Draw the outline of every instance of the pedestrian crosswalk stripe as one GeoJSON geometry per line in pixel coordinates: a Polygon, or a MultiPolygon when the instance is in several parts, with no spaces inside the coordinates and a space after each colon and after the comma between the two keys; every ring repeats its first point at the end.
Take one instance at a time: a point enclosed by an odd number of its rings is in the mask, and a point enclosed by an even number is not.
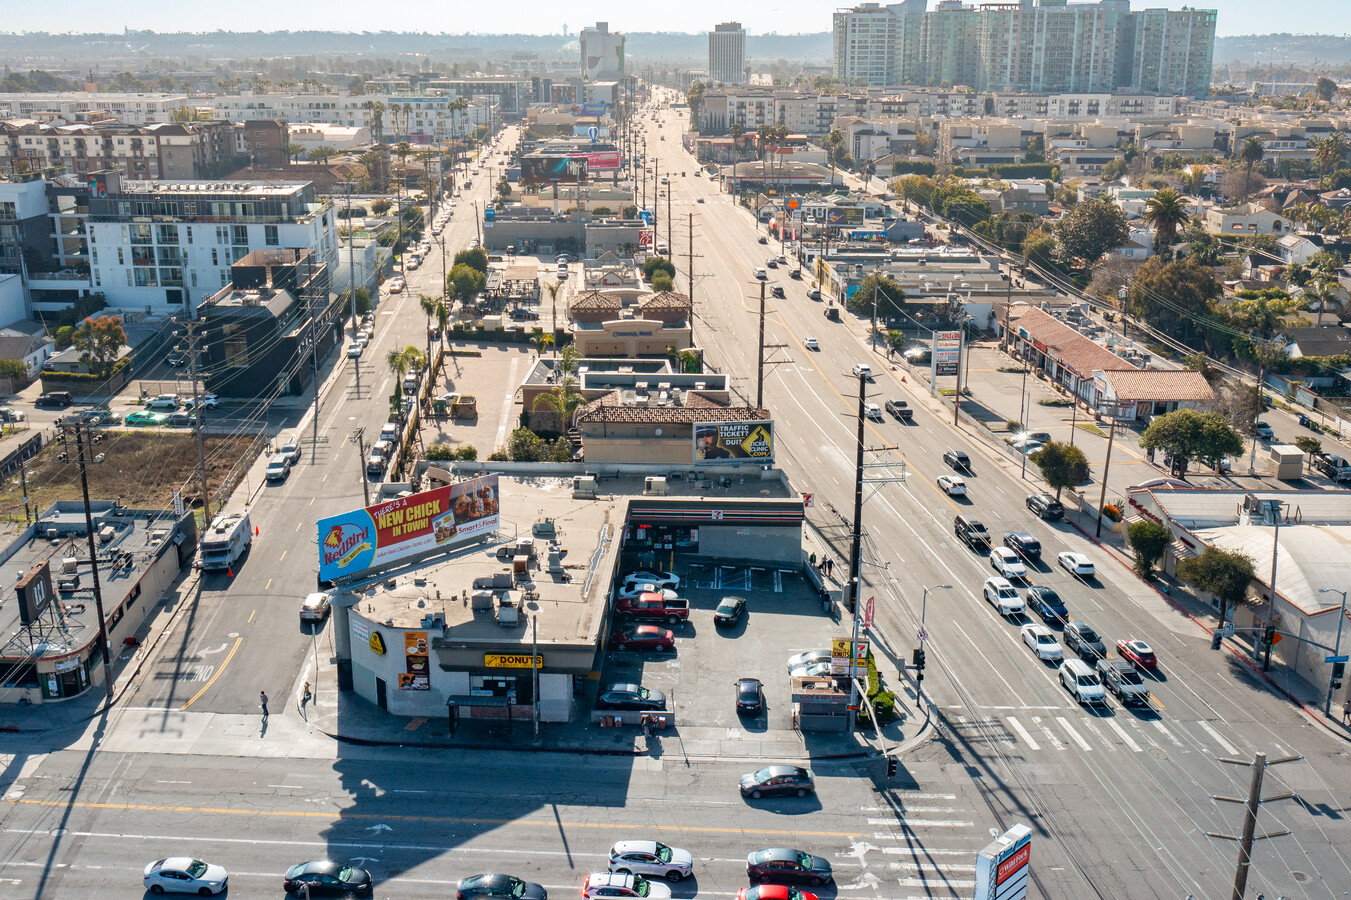
{"type": "Polygon", "coordinates": [[[1184,746],[1182,742],[1160,721],[1155,721],[1154,724],[1155,728],[1163,734],[1177,746],[1180,747],[1184,746]]]}
{"type": "Polygon", "coordinates": [[[1093,749],[1086,740],[1074,729],[1066,718],[1062,717],[1057,717],[1057,721],[1073,740],[1085,751],[1090,751],[1093,749]]]}
{"type": "MultiPolygon", "coordinates": [[[[925,847],[907,847],[893,847],[883,848],[883,853],[890,855],[919,855],[925,858],[941,856],[954,856],[969,857],[978,851],[971,849],[948,849],[925,847]]],[[[895,839],[895,835],[890,835],[891,839],[895,839]]],[[[981,839],[988,841],[988,836],[981,839]]]]}
{"type": "Polygon", "coordinates": [[[1107,722],[1110,727],[1115,730],[1124,743],[1134,752],[1142,752],[1142,748],[1137,744],[1120,724],[1114,719],[1108,719],[1107,722]]]}
{"type": "Polygon", "coordinates": [[[1033,717],[1032,722],[1041,729],[1045,737],[1056,750],[1065,750],[1065,746],[1047,725],[1043,724],[1041,717],[1033,717]]]}
{"type": "Polygon", "coordinates": [[[1009,716],[1007,719],[1009,724],[1032,750],[1040,750],[1040,747],[1031,735],[1015,717],[1009,716]]]}
{"type": "Polygon", "coordinates": [[[1238,749],[1228,742],[1208,723],[1204,721],[1199,721],[1198,724],[1204,730],[1216,741],[1225,752],[1234,755],[1238,753],[1238,749]]]}
{"type": "Polygon", "coordinates": [[[1096,722],[1089,720],[1083,723],[1093,737],[1099,740],[1106,747],[1109,752],[1117,752],[1118,748],[1115,743],[1106,737],[1099,728],[1096,722]]]}
{"type": "MultiPolygon", "coordinates": [[[[968,827],[972,825],[971,821],[950,820],[914,819],[907,816],[902,818],[900,823],[895,819],[869,818],[866,824],[874,826],[903,824],[907,826],[920,827],[968,827]]],[[[895,838],[895,834],[882,834],[882,838],[895,838]]]]}

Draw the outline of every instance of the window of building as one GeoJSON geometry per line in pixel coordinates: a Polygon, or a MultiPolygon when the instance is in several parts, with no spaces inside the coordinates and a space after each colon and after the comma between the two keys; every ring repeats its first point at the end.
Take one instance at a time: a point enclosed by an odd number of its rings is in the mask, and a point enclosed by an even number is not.
{"type": "Polygon", "coordinates": [[[279,246],[279,240],[278,226],[272,225],[264,225],[265,237],[265,242],[267,246],[279,246]]]}
{"type": "Polygon", "coordinates": [[[248,245],[248,231],[246,226],[234,225],[236,226],[230,226],[231,230],[231,243],[237,245],[248,245]]]}
{"type": "Polygon", "coordinates": [[[225,363],[230,366],[247,367],[249,363],[248,345],[244,325],[239,323],[227,323],[223,328],[223,337],[222,346],[225,363]]]}

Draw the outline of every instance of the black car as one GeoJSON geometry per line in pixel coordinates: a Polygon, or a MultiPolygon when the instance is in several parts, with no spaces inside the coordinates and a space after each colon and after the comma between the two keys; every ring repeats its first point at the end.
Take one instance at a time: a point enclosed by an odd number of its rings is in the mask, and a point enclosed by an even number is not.
{"type": "Polygon", "coordinates": [[[736,691],[736,709],[739,714],[758,714],[763,710],[764,702],[762,684],[757,678],[741,678],[735,683],[736,691]]]}
{"type": "Polygon", "coordinates": [[[1064,642],[1067,648],[1076,651],[1081,657],[1086,656],[1093,659],[1105,657],[1106,653],[1106,647],[1099,635],[1087,623],[1079,621],[1071,621],[1066,623],[1063,636],[1064,642]]]}
{"type": "Polygon", "coordinates": [[[595,709],[646,711],[664,711],[666,707],[666,696],[661,691],[650,691],[636,684],[613,684],[600,693],[595,704],[595,709]]]}
{"type": "Polygon", "coordinates": [[[69,392],[60,391],[42,393],[33,404],[40,408],[65,408],[69,406],[74,402],[72,396],[69,392]]]}
{"type": "Polygon", "coordinates": [[[730,595],[722,598],[714,614],[714,622],[717,627],[731,627],[739,623],[746,609],[747,600],[743,597],[730,595]]]}
{"type": "Polygon", "coordinates": [[[1048,587],[1038,585],[1029,588],[1027,594],[1027,606],[1037,613],[1043,620],[1049,623],[1065,623],[1068,619],[1068,610],[1064,603],[1055,591],[1048,587]]]}
{"type": "Polygon", "coordinates": [[[537,321],[540,317],[538,311],[523,307],[515,307],[510,312],[510,318],[516,321],[537,321]]]}
{"type": "Polygon", "coordinates": [[[930,363],[931,359],[931,349],[924,347],[912,347],[907,349],[903,352],[903,356],[907,362],[913,365],[926,364],[930,363]]]}
{"type": "Polygon", "coordinates": [[[954,518],[954,532],[962,541],[974,550],[988,550],[990,546],[990,538],[988,530],[980,521],[965,515],[959,515],[954,518]]]}
{"type": "Polygon", "coordinates": [[[547,900],[547,890],[539,884],[524,881],[513,876],[493,873],[470,876],[459,882],[457,893],[457,900],[547,900]]]}
{"type": "Polygon", "coordinates": [[[956,470],[971,473],[970,457],[963,451],[957,450],[949,450],[944,453],[943,457],[944,463],[956,470]]]}
{"type": "Polygon", "coordinates": [[[813,773],[806,768],[789,765],[773,765],[743,776],[740,782],[740,790],[743,796],[758,799],[763,796],[781,796],[788,795],[803,797],[815,791],[813,773]]]}
{"type": "Polygon", "coordinates": [[[1026,501],[1027,508],[1044,520],[1061,520],[1064,515],[1064,509],[1061,503],[1052,496],[1044,493],[1035,493],[1027,496],[1026,501]]]}
{"type": "Polygon", "coordinates": [[[286,873],[283,886],[287,893],[299,895],[304,891],[304,886],[308,885],[309,893],[314,896],[330,894],[337,895],[357,894],[362,895],[371,895],[373,885],[371,875],[367,870],[328,860],[323,860],[294,865],[286,873]]]}
{"type": "Polygon", "coordinates": [[[1041,556],[1041,546],[1038,539],[1029,533],[1021,532],[1011,532],[1004,535],[1003,544],[1028,562],[1040,561],[1041,556]]]}
{"type": "Polygon", "coordinates": [[[779,883],[788,882],[804,882],[818,886],[826,884],[832,880],[832,871],[828,860],[795,849],[781,848],[772,848],[749,853],[747,859],[747,874],[751,881],[779,883]]]}

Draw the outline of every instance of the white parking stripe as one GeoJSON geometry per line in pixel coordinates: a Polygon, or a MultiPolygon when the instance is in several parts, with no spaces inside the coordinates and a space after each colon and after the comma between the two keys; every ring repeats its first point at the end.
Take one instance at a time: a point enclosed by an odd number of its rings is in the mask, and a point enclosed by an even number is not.
{"type": "Polygon", "coordinates": [[[1009,716],[1007,720],[1010,726],[1017,732],[1020,737],[1031,749],[1035,751],[1040,749],[1040,747],[1030,734],[1015,717],[1009,716]]]}
{"type": "Polygon", "coordinates": [[[1109,726],[1115,730],[1123,742],[1134,752],[1142,752],[1142,748],[1133,740],[1122,726],[1114,718],[1106,720],[1109,726]]]}
{"type": "Polygon", "coordinates": [[[1056,720],[1075,742],[1085,751],[1091,751],[1092,747],[1088,743],[1070,724],[1066,718],[1057,716],[1056,720]]]}
{"type": "Polygon", "coordinates": [[[1203,720],[1198,722],[1201,728],[1207,732],[1221,747],[1224,751],[1232,755],[1236,755],[1239,751],[1233,745],[1229,743],[1206,721],[1203,720]]]}
{"type": "Polygon", "coordinates": [[[1154,725],[1156,729],[1165,735],[1178,747],[1182,747],[1183,743],[1168,729],[1167,729],[1161,721],[1154,721],[1154,725]]]}

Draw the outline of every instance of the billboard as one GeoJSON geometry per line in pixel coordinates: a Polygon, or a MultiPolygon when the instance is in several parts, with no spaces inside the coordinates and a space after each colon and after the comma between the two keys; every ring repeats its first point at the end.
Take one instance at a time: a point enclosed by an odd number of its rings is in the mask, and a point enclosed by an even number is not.
{"type": "Polygon", "coordinates": [[[580,155],[586,159],[587,170],[614,170],[620,168],[620,153],[616,150],[588,152],[580,155]]]}
{"type": "Polygon", "coordinates": [[[1027,897],[1030,878],[1030,827],[1021,823],[1016,823],[978,853],[976,871],[975,900],[1023,900],[1027,897]]]}
{"type": "Polygon", "coordinates": [[[521,182],[539,184],[562,182],[576,182],[579,177],[584,181],[587,176],[587,162],[584,156],[570,156],[555,155],[551,156],[526,156],[521,159],[521,182]]]}
{"type": "Polygon", "coordinates": [[[961,331],[934,332],[932,359],[931,360],[932,374],[936,377],[957,375],[961,352],[962,335],[961,331]]]}
{"type": "Polygon", "coordinates": [[[607,109],[607,104],[603,102],[591,102],[593,103],[575,104],[572,107],[572,114],[583,116],[602,116],[606,115],[607,109]]]}
{"type": "Polygon", "coordinates": [[[863,225],[864,221],[863,207],[837,207],[826,207],[825,214],[826,225],[841,227],[858,227],[863,225]]]}
{"type": "Polygon", "coordinates": [[[600,139],[604,139],[609,140],[613,138],[613,133],[610,126],[603,125],[599,126],[593,125],[588,126],[584,125],[576,125],[573,129],[573,136],[587,139],[593,141],[600,139]]]}
{"type": "Polygon", "coordinates": [[[405,673],[398,673],[398,689],[403,690],[413,690],[424,691],[430,689],[429,678],[429,652],[428,633],[424,631],[409,631],[404,633],[406,669],[405,673]]]}
{"type": "Polygon", "coordinates": [[[695,462],[735,462],[752,461],[767,463],[773,461],[773,421],[737,422],[696,423],[693,432],[693,457],[695,462]]]}
{"type": "Polygon", "coordinates": [[[320,558],[319,579],[326,582],[358,575],[464,544],[496,530],[500,521],[498,476],[491,475],[427,491],[319,520],[317,530],[320,558]]]}

